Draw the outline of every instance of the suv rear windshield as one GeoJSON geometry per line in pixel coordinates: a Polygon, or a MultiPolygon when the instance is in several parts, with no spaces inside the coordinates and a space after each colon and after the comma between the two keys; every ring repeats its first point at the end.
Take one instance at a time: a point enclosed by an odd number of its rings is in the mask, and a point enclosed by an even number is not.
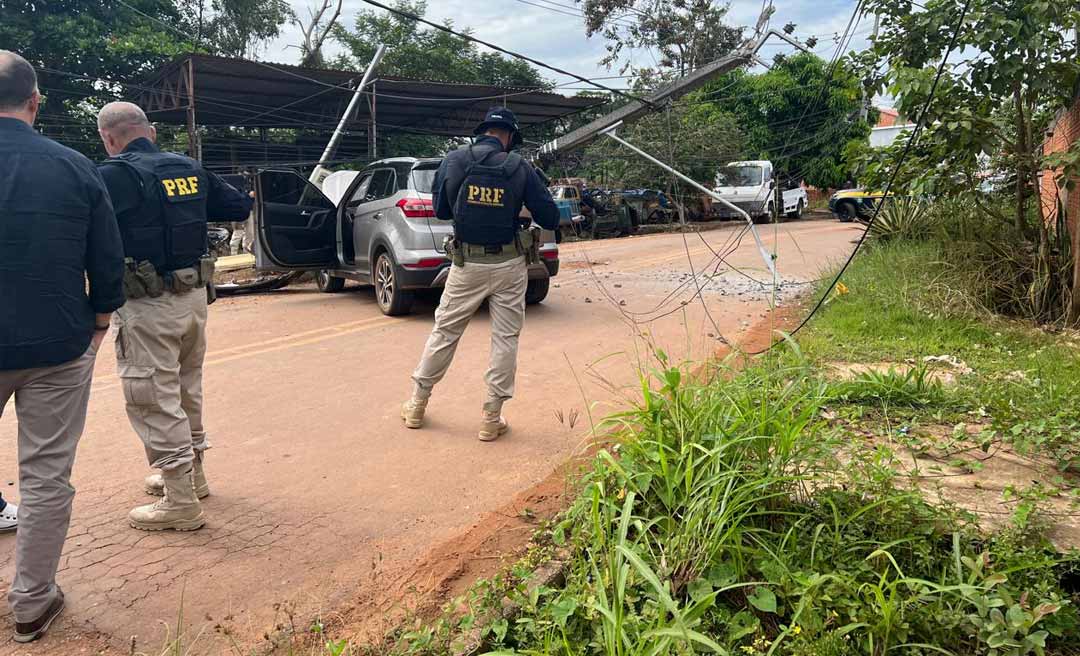
{"type": "Polygon", "coordinates": [[[426,164],[412,170],[411,177],[411,185],[414,190],[421,193],[432,193],[434,180],[439,163],[434,163],[430,164],[426,164]]]}

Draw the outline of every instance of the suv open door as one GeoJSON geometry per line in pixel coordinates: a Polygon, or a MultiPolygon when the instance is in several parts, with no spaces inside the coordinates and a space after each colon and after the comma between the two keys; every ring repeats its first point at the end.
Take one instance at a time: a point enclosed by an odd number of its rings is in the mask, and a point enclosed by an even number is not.
{"type": "Polygon", "coordinates": [[[256,230],[258,245],[255,268],[277,270],[308,270],[337,268],[337,207],[314,185],[294,171],[284,170],[263,170],[256,177],[256,230]]]}

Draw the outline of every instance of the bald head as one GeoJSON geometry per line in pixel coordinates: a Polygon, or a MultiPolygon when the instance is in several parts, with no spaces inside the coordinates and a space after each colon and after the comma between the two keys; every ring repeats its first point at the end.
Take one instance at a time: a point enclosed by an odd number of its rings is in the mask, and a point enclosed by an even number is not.
{"type": "Polygon", "coordinates": [[[156,130],[150,123],[142,109],[136,105],[128,102],[113,102],[104,106],[99,113],[97,121],[99,131],[106,149],[110,156],[116,155],[123,151],[131,141],[140,138],[146,138],[153,142],[156,138],[156,130]]]}
{"type": "Polygon", "coordinates": [[[17,54],[6,50],[0,50],[0,116],[17,118],[31,124],[36,116],[40,102],[35,71],[25,59],[17,54]]]}

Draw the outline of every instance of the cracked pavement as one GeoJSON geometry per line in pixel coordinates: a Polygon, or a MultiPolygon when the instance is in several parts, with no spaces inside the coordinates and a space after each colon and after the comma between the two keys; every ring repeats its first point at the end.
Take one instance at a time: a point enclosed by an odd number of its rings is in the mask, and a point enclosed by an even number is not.
{"type": "MultiPolygon", "coordinates": [[[[325,295],[306,285],[260,296],[220,300],[211,310],[205,384],[205,420],[213,446],[205,458],[212,494],[204,502],[208,525],[192,533],[144,533],[127,527],[126,512],[135,505],[154,501],[141,490],[148,470],[140,443],[128,424],[117,379],[111,333],[99,356],[87,424],[74,470],[75,512],[57,577],[68,598],[68,609],[42,642],[18,646],[0,633],[0,654],[81,653],[69,643],[127,654],[133,639],[138,651],[156,654],[179,627],[188,654],[232,653],[255,646],[278,627],[306,628],[312,617],[327,615],[366,586],[379,586],[379,571],[411,562],[545,477],[583,442],[586,427],[563,424],[558,415],[605,416],[623,394],[633,395],[643,330],[673,356],[703,357],[718,347],[717,330],[730,339],[764,315],[770,292],[730,271],[713,276],[712,251],[729,242],[737,228],[733,223],[686,242],[677,233],[562,245],[562,270],[545,304],[529,309],[521,344],[517,396],[505,409],[512,433],[492,445],[476,440],[488,350],[487,313],[481,310],[467,332],[446,381],[435,390],[424,431],[406,431],[398,419],[399,404],[411,390],[409,376],[430,329],[434,299],[422,300],[409,318],[387,318],[379,313],[370,290],[352,285],[341,295],[325,295]],[[707,318],[688,283],[687,250],[696,267],[713,277],[702,293],[717,324],[707,318]],[[626,322],[627,312],[644,312],[660,304],[681,310],[635,327],[626,322]]],[[[780,272],[788,287],[817,278],[826,263],[846,256],[860,228],[821,219],[761,230],[767,244],[778,238],[780,272]]],[[[17,504],[14,407],[9,407],[0,425],[0,491],[17,504]]],[[[729,261],[758,278],[764,266],[749,237],[734,249],[729,261]]],[[[13,572],[14,535],[0,535],[0,587],[5,593],[13,572]]],[[[11,613],[3,603],[2,620],[11,623],[11,613]]]]}

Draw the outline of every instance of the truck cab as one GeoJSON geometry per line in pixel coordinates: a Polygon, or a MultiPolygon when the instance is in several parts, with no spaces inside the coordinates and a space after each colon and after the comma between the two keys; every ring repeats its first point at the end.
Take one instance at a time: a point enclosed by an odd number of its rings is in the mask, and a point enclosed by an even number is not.
{"type": "MultiPolygon", "coordinates": [[[[806,192],[796,180],[776,175],[771,161],[762,160],[731,162],[717,171],[714,190],[725,200],[745,212],[756,222],[767,222],[782,213],[791,218],[801,218],[808,201],[806,192]],[[776,188],[779,184],[781,193],[777,200],[776,188]]],[[[721,218],[737,218],[739,214],[722,203],[714,205],[714,213],[721,218]]]]}

